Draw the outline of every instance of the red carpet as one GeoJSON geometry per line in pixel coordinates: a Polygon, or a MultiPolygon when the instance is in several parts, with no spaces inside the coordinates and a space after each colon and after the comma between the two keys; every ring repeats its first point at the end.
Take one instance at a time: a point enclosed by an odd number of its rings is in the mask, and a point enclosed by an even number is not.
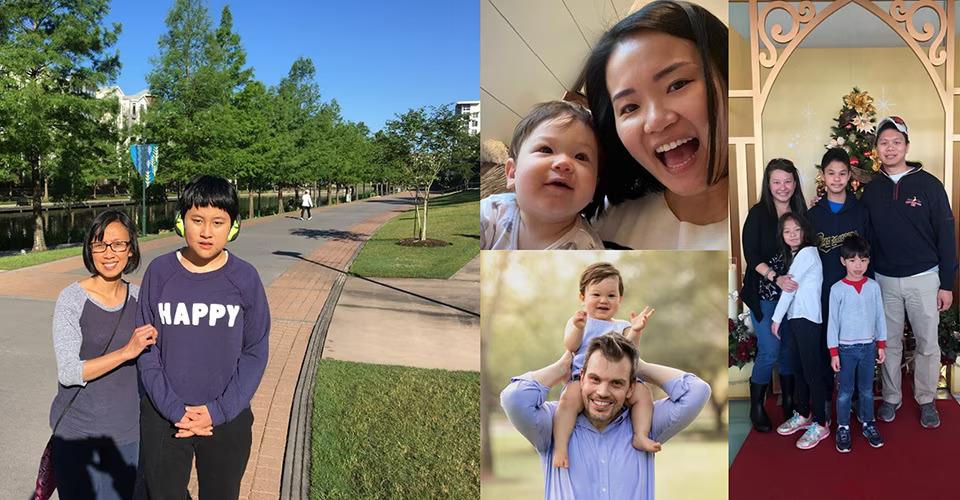
{"type": "MultiPolygon", "coordinates": [[[[892,424],[877,420],[878,429],[886,444],[878,449],[871,448],[863,436],[855,415],[851,417],[852,452],[840,454],[835,447],[836,420],[832,424],[830,436],[811,450],[800,450],[794,446],[802,433],[781,437],[774,429],[768,433],[759,433],[752,429],[736,457],[729,473],[729,496],[730,500],[809,499],[822,498],[852,500],[911,499],[960,499],[960,468],[957,460],[960,455],[960,405],[954,400],[938,400],[936,404],[942,422],[938,429],[923,429],[919,423],[920,410],[912,397],[912,374],[904,376],[903,404],[892,424]]],[[[772,396],[765,406],[775,426],[782,422],[782,411],[772,396]]]]}

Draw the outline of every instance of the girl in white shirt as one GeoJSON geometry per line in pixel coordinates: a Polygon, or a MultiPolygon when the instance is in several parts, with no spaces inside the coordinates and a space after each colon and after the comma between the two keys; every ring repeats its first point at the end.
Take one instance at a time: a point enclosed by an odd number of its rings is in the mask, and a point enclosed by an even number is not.
{"type": "Polygon", "coordinates": [[[796,374],[795,410],[793,416],[777,428],[777,432],[782,435],[789,435],[801,430],[807,430],[796,444],[799,449],[810,449],[829,436],[829,430],[825,423],[825,385],[823,381],[823,368],[825,356],[821,325],[821,291],[823,276],[822,266],[815,238],[809,222],[802,216],[792,213],[786,213],[779,218],[779,233],[781,237],[781,251],[790,277],[799,285],[795,292],[783,292],[772,317],[772,333],[778,335],[780,322],[787,316],[794,345],[794,367],[796,374]]]}

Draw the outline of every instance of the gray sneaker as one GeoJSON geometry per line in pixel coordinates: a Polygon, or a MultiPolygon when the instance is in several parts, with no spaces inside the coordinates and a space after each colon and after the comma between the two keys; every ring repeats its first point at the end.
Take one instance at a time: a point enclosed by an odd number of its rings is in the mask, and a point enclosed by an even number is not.
{"type": "Polygon", "coordinates": [[[895,412],[900,408],[902,403],[894,404],[884,401],[879,408],[877,416],[879,419],[885,422],[893,422],[895,418],[895,412]]]}
{"type": "Polygon", "coordinates": [[[940,419],[934,402],[920,405],[921,415],[921,425],[925,428],[937,428],[940,424],[940,419]]]}

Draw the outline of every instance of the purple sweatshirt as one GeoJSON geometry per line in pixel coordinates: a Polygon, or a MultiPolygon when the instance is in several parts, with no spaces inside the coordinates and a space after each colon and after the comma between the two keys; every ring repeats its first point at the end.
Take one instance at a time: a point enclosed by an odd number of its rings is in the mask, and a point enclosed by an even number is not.
{"type": "Polygon", "coordinates": [[[142,383],[148,396],[161,415],[171,422],[179,422],[185,413],[185,406],[206,405],[215,426],[232,420],[248,406],[262,378],[267,362],[270,313],[263,285],[255,268],[231,253],[223,268],[207,273],[193,273],[185,269],[178,259],[176,251],[154,259],[148,267],[141,286],[137,325],[152,324],[159,332],[157,344],[144,351],[137,363],[142,383]]]}

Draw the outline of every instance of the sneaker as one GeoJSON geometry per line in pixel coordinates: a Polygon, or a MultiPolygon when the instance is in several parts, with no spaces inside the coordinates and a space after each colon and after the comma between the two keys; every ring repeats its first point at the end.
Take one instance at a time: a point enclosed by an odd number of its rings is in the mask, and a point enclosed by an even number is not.
{"type": "Polygon", "coordinates": [[[877,429],[874,423],[870,422],[863,425],[862,429],[862,433],[872,447],[877,448],[881,447],[885,444],[877,429]]]}
{"type": "Polygon", "coordinates": [[[937,428],[940,424],[940,419],[934,402],[920,405],[921,415],[921,425],[925,428],[937,428]]]}
{"type": "Polygon", "coordinates": [[[898,403],[895,405],[884,400],[879,409],[877,415],[882,421],[887,422],[893,422],[895,418],[895,412],[900,408],[902,403],[898,403]]]}
{"type": "Polygon", "coordinates": [[[777,429],[778,434],[783,435],[790,435],[800,430],[806,429],[810,425],[811,419],[808,417],[801,417],[795,410],[792,417],[779,426],[777,429]]]}
{"type": "Polygon", "coordinates": [[[852,443],[849,427],[845,426],[839,426],[836,433],[835,439],[837,452],[846,453],[851,451],[852,443]]]}
{"type": "Polygon", "coordinates": [[[311,216],[306,220],[312,220],[312,216],[311,216]]]}
{"type": "Polygon", "coordinates": [[[806,431],[797,442],[796,446],[801,449],[811,449],[817,445],[821,441],[825,439],[829,436],[829,429],[816,423],[812,423],[808,426],[806,431]]]}

